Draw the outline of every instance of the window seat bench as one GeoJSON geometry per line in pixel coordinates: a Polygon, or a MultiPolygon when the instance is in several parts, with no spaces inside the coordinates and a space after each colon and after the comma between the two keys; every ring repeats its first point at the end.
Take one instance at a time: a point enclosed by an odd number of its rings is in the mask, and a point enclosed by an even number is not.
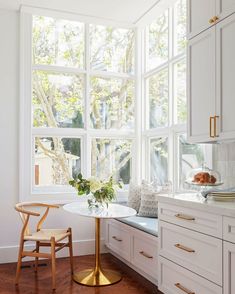
{"type": "Polygon", "coordinates": [[[116,220],[123,223],[135,228],[152,235],[157,237],[158,235],[158,219],[156,218],[145,217],[139,216],[132,216],[134,217],[130,217],[119,219],[116,220]]]}
{"type": "Polygon", "coordinates": [[[136,271],[156,285],[157,285],[157,274],[158,264],[157,260],[158,248],[158,219],[137,216],[127,218],[106,220],[105,225],[105,244],[109,252],[121,260],[136,271]]]}

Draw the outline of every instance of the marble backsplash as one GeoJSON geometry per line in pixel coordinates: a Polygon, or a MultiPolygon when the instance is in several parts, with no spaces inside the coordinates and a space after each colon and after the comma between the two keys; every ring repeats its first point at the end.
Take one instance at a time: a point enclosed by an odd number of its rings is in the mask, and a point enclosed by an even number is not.
{"type": "Polygon", "coordinates": [[[214,169],[220,172],[224,184],[222,187],[226,188],[235,187],[235,142],[231,142],[229,143],[222,143],[213,145],[213,169],[214,169]]]}

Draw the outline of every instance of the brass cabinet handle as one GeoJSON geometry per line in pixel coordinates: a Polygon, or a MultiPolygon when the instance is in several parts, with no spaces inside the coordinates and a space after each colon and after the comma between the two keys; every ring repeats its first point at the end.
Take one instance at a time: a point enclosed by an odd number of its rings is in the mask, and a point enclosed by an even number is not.
{"type": "Polygon", "coordinates": [[[213,24],[214,23],[214,19],[212,18],[210,19],[209,20],[209,24],[213,24]]]}
{"type": "Polygon", "coordinates": [[[153,256],[148,255],[148,254],[143,251],[141,251],[138,253],[149,259],[153,259],[153,256]]]}
{"type": "Polygon", "coordinates": [[[195,250],[185,246],[178,243],[174,245],[175,247],[182,250],[190,253],[194,253],[195,251],[195,250]]]}
{"type": "Polygon", "coordinates": [[[215,115],[214,118],[214,137],[219,137],[219,135],[217,135],[217,118],[219,118],[219,116],[215,115]]]}
{"type": "Polygon", "coordinates": [[[210,19],[209,20],[209,24],[213,24],[220,19],[219,18],[218,16],[215,16],[210,19]]]}
{"type": "Polygon", "coordinates": [[[215,22],[219,20],[219,17],[218,16],[214,16],[213,19],[214,23],[215,22]]]}
{"type": "Polygon", "coordinates": [[[178,214],[175,215],[175,217],[186,220],[190,221],[194,221],[195,219],[195,218],[190,216],[178,213],[178,214]]]}
{"type": "MultiPolygon", "coordinates": [[[[211,116],[210,119],[210,137],[213,138],[215,137],[215,134],[212,135],[212,121],[215,120],[215,117],[211,116]]],[[[215,126],[215,123],[214,124],[215,126]]],[[[215,131],[214,130],[214,132],[215,132],[215,131]]]]}
{"type": "Polygon", "coordinates": [[[196,294],[196,293],[189,290],[183,286],[179,283],[176,283],[175,286],[179,289],[188,294],[196,294]]]}
{"type": "Polygon", "coordinates": [[[119,242],[122,242],[123,240],[115,236],[112,236],[113,239],[119,242]]]}

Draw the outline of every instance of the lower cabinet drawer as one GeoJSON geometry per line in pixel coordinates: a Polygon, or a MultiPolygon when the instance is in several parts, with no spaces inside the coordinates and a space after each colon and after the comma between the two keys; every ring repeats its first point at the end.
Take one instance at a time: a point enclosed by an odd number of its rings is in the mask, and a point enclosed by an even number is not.
{"type": "Polygon", "coordinates": [[[159,249],[159,254],[164,257],[168,259],[217,284],[222,286],[222,240],[196,232],[162,221],[160,221],[159,240],[160,240],[159,249]]]}
{"type": "Polygon", "coordinates": [[[162,257],[159,257],[159,284],[158,286],[160,291],[161,291],[165,294],[222,294],[222,287],[218,286],[215,284],[189,271],[162,257]]]}
{"type": "Polygon", "coordinates": [[[159,219],[164,221],[184,227],[189,229],[220,238],[222,238],[222,216],[195,209],[192,209],[175,205],[163,203],[159,203],[158,210],[158,215],[159,219]]]}
{"type": "Polygon", "coordinates": [[[130,261],[131,257],[130,251],[131,249],[130,242],[131,244],[131,237],[130,232],[121,224],[122,223],[118,224],[111,221],[106,225],[108,226],[107,231],[108,236],[107,237],[107,241],[106,245],[112,250],[117,253],[128,261],[130,261]]]}
{"type": "Polygon", "coordinates": [[[133,236],[133,256],[132,263],[146,273],[156,279],[157,279],[157,269],[158,265],[157,258],[157,246],[158,246],[157,242],[158,242],[156,237],[148,238],[146,238],[146,233],[145,235],[139,234],[142,232],[139,232],[139,233],[133,236]]]}

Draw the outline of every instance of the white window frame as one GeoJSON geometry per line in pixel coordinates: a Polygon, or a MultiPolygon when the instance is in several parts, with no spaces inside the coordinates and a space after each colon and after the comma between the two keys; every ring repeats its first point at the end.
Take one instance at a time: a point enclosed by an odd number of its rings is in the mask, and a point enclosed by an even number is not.
{"type": "MultiPolygon", "coordinates": [[[[186,133],[186,124],[174,124],[173,85],[173,68],[175,63],[187,57],[185,52],[175,56],[173,54],[173,10],[171,6],[169,9],[169,58],[167,62],[149,71],[146,71],[146,37],[144,26],[150,23],[152,19],[164,12],[166,5],[160,6],[156,5],[153,10],[135,25],[125,24],[95,17],[87,17],[71,13],[66,13],[47,9],[43,9],[25,6],[21,6],[20,19],[20,128],[19,175],[20,201],[44,201],[56,203],[64,203],[72,201],[84,201],[84,197],[78,198],[73,189],[65,190],[52,189],[46,193],[43,189],[36,191],[32,191],[33,184],[32,169],[32,164],[34,145],[33,147],[32,136],[51,136],[56,135],[62,137],[77,138],[81,138],[81,149],[86,150],[91,150],[91,142],[92,138],[126,139],[133,139],[132,151],[131,172],[131,182],[140,183],[142,179],[150,180],[150,150],[149,143],[151,138],[164,137],[168,137],[168,173],[169,179],[173,184],[173,191],[177,192],[178,175],[179,165],[178,167],[179,152],[176,139],[178,134],[182,133],[186,133]],[[82,22],[85,24],[85,66],[82,70],[67,67],[40,65],[34,65],[35,69],[50,69],[54,68],[56,72],[60,71],[84,74],[86,86],[85,97],[84,129],[58,128],[52,130],[48,128],[31,128],[32,113],[31,108],[31,76],[32,72],[31,55],[32,15],[39,15],[82,22]],[[90,117],[89,75],[123,78],[129,78],[135,81],[135,126],[133,130],[128,131],[118,130],[97,130],[91,129],[88,125],[90,117]],[[88,65],[89,61],[89,40],[88,29],[89,24],[94,24],[111,26],[119,28],[135,29],[135,71],[133,75],[101,71],[90,70],[88,65]],[[168,67],[169,73],[169,126],[164,128],[148,129],[148,111],[145,84],[146,79],[157,72],[164,67],[168,67]]],[[[91,159],[90,152],[81,152],[81,166],[82,172],[85,177],[89,177],[90,173],[91,159]]],[[[206,161],[209,167],[212,166],[212,149],[210,145],[206,149],[206,161]]],[[[118,195],[118,200],[123,201],[127,200],[127,191],[120,191],[118,195]]],[[[175,0],[169,0],[167,5],[172,6],[175,0]]]]}
{"type": "MultiPolygon", "coordinates": [[[[78,198],[73,188],[59,189],[52,187],[49,189],[34,189],[33,164],[34,140],[32,140],[35,136],[50,137],[55,136],[81,139],[81,171],[85,177],[91,176],[91,138],[126,139],[132,140],[131,180],[136,182],[139,181],[140,175],[140,152],[138,142],[141,142],[141,129],[138,128],[141,118],[139,114],[141,105],[139,91],[137,87],[140,77],[137,73],[139,72],[138,45],[140,41],[137,30],[133,25],[125,25],[121,23],[109,21],[102,19],[90,17],[86,17],[70,13],[63,13],[56,11],[40,9],[32,7],[22,6],[20,14],[20,38],[21,42],[20,47],[20,155],[20,179],[19,183],[20,197],[20,201],[43,201],[61,203],[65,203],[72,200],[84,201],[84,197],[78,198]],[[31,95],[32,89],[32,69],[49,70],[53,70],[57,72],[84,74],[85,82],[84,109],[84,129],[60,128],[32,128],[32,121],[31,95]],[[84,23],[85,27],[85,62],[84,69],[77,69],[61,66],[39,65],[32,65],[31,55],[32,43],[32,15],[40,15],[69,20],[73,20],[84,23]],[[120,78],[127,78],[133,80],[135,84],[134,100],[135,112],[134,116],[135,124],[133,130],[102,130],[95,130],[90,127],[90,89],[89,76],[100,76],[120,78]],[[109,25],[118,28],[122,28],[133,29],[135,34],[135,70],[134,74],[119,73],[91,70],[89,62],[89,24],[109,25]],[[82,150],[90,150],[87,152],[82,152],[82,150]]],[[[118,196],[118,200],[122,201],[127,199],[127,191],[119,191],[118,196]]]]}
{"type": "MultiPolygon", "coordinates": [[[[150,70],[147,70],[147,37],[147,27],[143,30],[142,45],[144,49],[142,58],[143,62],[142,74],[143,96],[144,105],[142,113],[143,119],[142,135],[143,133],[145,155],[142,162],[144,167],[144,172],[145,178],[149,181],[151,180],[150,169],[151,169],[150,160],[150,140],[154,138],[159,138],[164,137],[168,138],[168,179],[172,184],[173,193],[185,192],[185,190],[180,190],[178,183],[179,183],[179,152],[178,148],[177,137],[179,134],[183,134],[187,132],[186,124],[176,124],[176,111],[174,95],[174,65],[179,62],[185,60],[186,62],[186,50],[176,55],[174,53],[174,48],[175,42],[174,38],[175,34],[174,27],[174,5],[176,1],[175,1],[168,7],[161,11],[162,14],[168,9],[168,60],[156,67],[150,70]],[[168,127],[149,128],[149,109],[148,105],[149,103],[146,86],[148,77],[149,78],[165,68],[168,68],[168,85],[169,89],[168,98],[169,103],[168,114],[168,127]]],[[[209,167],[212,167],[212,147],[208,144],[205,148],[205,161],[209,167]]]]}

